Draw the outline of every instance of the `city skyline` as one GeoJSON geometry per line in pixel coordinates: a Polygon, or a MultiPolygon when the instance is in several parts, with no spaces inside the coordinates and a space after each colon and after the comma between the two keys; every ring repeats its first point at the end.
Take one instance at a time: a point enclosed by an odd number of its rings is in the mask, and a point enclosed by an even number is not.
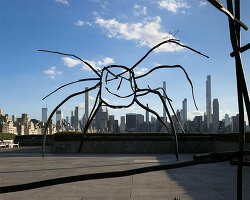
{"type": "MultiPolygon", "coordinates": [[[[218,129],[218,124],[219,120],[225,119],[226,115],[230,115],[227,113],[222,116],[220,115],[219,104],[218,98],[212,99],[211,96],[212,92],[210,91],[212,90],[211,85],[211,75],[207,75],[206,78],[206,111],[200,113],[200,114],[192,116],[192,118],[188,117],[188,112],[189,114],[187,107],[187,101],[186,97],[182,102],[182,108],[174,108],[176,113],[180,112],[179,120],[183,121],[184,123],[188,120],[190,121],[194,120],[196,116],[202,116],[206,122],[207,126],[212,131],[216,130],[217,127],[218,129]],[[214,128],[213,126],[212,128],[212,122],[216,119],[216,121],[218,121],[214,128]],[[216,113],[216,116],[214,116],[214,109],[216,113]]],[[[79,115],[79,106],[74,107],[75,111],[70,111],[67,113],[71,113],[71,117],[73,112],[75,113],[74,116],[76,116],[77,120],[77,124],[73,125],[76,127],[79,127],[78,121],[82,120],[85,116],[85,119],[83,120],[87,120],[87,118],[89,111],[89,92],[88,92],[84,94],[85,101],[83,102],[83,106],[81,109],[85,111],[79,115]]],[[[70,117],[70,115],[64,115],[66,117],[63,117],[63,111],[59,108],[56,112],[52,119],[56,122],[70,117]]],[[[31,119],[37,119],[41,121],[42,122],[46,122],[49,114],[48,111],[47,105],[46,104],[46,108],[41,108],[42,110],[41,114],[41,118],[32,118],[31,116],[31,119]]],[[[169,123],[169,121],[166,115],[166,112],[163,105],[162,106],[162,113],[157,113],[163,118],[164,122],[166,119],[169,123]]],[[[148,113],[144,111],[145,122],[148,114],[148,118],[152,117],[156,118],[156,116],[150,113],[148,113]]],[[[125,116],[123,115],[114,115],[115,119],[119,121],[120,124],[121,122],[119,118],[125,116]]],[[[127,111],[129,112],[125,112],[125,115],[130,114],[142,114],[131,111],[133,112],[127,111]]],[[[167,82],[163,81],[163,89],[166,90],[166,83],[167,82]]],[[[13,118],[14,116],[16,119],[16,115],[10,114],[11,117],[12,115],[12,121],[14,121],[13,118]]],[[[106,109],[113,110],[110,108],[108,108],[104,106],[106,109]]],[[[20,116],[23,114],[28,114],[23,112],[20,116]]],[[[85,87],[85,90],[89,88],[85,87]]],[[[2,113],[4,109],[1,109],[2,113]]],[[[147,106],[148,108],[148,104],[147,102],[147,106]]],[[[128,110],[130,109],[126,109],[124,110],[128,110]]],[[[162,95],[164,96],[163,92],[162,95]]]]}
{"type": "MultiPolygon", "coordinates": [[[[166,88],[168,95],[173,101],[174,109],[181,109],[183,99],[187,98],[187,118],[190,119],[198,115],[202,115],[206,110],[205,78],[209,73],[213,78],[211,85],[212,89],[212,99],[217,98],[220,103],[220,120],[225,114],[234,115],[238,114],[234,61],[229,55],[231,51],[228,29],[226,21],[217,10],[204,1],[188,1],[182,0],[183,4],[171,9],[167,6],[163,7],[162,1],[135,1],[131,2],[123,1],[115,2],[81,1],[77,2],[69,0],[67,5],[54,1],[27,1],[20,3],[20,1],[8,1],[2,0],[0,5],[3,9],[0,15],[4,20],[0,21],[2,32],[1,43],[5,48],[1,48],[1,72],[0,76],[1,84],[5,86],[0,88],[0,106],[5,112],[11,115],[21,116],[22,113],[28,113],[31,118],[41,119],[41,108],[48,104],[48,113],[67,96],[73,92],[83,91],[85,87],[90,87],[93,83],[72,85],[56,93],[44,101],[40,100],[47,94],[63,84],[83,78],[90,78],[95,75],[78,61],[69,57],[36,52],[40,49],[44,49],[62,51],[66,53],[73,53],[88,61],[97,68],[101,68],[110,64],[119,64],[127,66],[131,66],[153,46],[164,38],[173,37],[190,46],[208,55],[209,59],[204,58],[189,51],[175,46],[166,46],[157,52],[153,52],[136,70],[137,74],[144,73],[155,66],[165,64],[169,65],[180,64],[186,69],[193,83],[196,100],[199,109],[197,112],[192,101],[191,90],[181,70],[161,70],[150,75],[150,79],[144,79],[139,82],[145,88],[149,83],[151,88],[162,87],[162,82],[166,80],[166,88]]],[[[66,103],[61,109],[66,116],[70,116],[72,110],[78,105],[80,117],[84,112],[84,96],[80,96],[66,103]]],[[[118,119],[126,113],[133,112],[145,115],[145,111],[133,105],[129,110],[113,110],[109,109],[109,113],[115,115],[118,119]]],[[[162,116],[162,104],[150,96],[143,99],[144,103],[152,107],[162,116]]],[[[242,6],[242,20],[247,24],[250,20],[250,16],[246,14],[250,5],[249,1],[243,1],[242,6]]],[[[96,95],[96,90],[89,93],[89,100],[90,110],[96,95]]],[[[242,31],[242,44],[246,44],[249,34],[242,31]]],[[[243,58],[245,66],[250,65],[250,58],[245,54],[243,58]]],[[[250,69],[245,67],[245,71],[248,87],[250,69]]]]}

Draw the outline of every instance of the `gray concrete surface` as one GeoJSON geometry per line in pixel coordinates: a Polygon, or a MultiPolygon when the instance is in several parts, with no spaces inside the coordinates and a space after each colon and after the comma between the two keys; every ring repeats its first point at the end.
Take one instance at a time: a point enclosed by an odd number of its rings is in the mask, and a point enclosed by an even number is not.
{"type": "MultiPolygon", "coordinates": [[[[180,200],[223,200],[227,199],[232,200],[236,199],[236,166],[230,165],[228,161],[223,163],[199,165],[195,166],[165,171],[152,172],[143,174],[119,178],[111,178],[99,180],[94,180],[71,183],[18,192],[4,194],[0,194],[0,200],[71,200],[100,199],[135,199],[142,199],[140,200],[155,199],[172,200],[177,197],[180,200]]],[[[19,184],[60,177],[101,172],[117,171],[161,164],[172,163],[176,162],[173,154],[89,154],[54,154],[48,152],[46,157],[42,159],[39,153],[40,149],[36,147],[27,147],[13,150],[0,150],[0,182],[1,186],[19,184]]],[[[250,167],[244,167],[243,196],[245,200],[250,200],[250,167]]],[[[180,162],[193,159],[191,154],[180,154],[180,162]]]]}

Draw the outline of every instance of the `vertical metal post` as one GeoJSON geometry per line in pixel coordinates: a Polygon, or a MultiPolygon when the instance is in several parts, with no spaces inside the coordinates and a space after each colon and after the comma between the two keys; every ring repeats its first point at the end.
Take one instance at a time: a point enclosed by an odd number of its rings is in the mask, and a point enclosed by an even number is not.
{"type": "MultiPolygon", "coordinates": [[[[238,99],[239,117],[239,155],[238,159],[237,176],[237,200],[242,200],[242,177],[243,159],[243,155],[245,139],[244,124],[244,105],[243,96],[244,90],[243,92],[243,87],[245,83],[245,79],[241,61],[241,56],[239,51],[240,45],[240,26],[234,22],[230,19],[229,18],[230,35],[232,46],[235,53],[236,70],[237,86],[238,99]]],[[[233,9],[232,0],[227,0],[227,5],[229,12],[234,13],[236,18],[240,20],[240,0],[235,0],[235,12],[233,12],[233,9]]]]}
{"type": "MultiPolygon", "coordinates": [[[[238,159],[237,176],[237,198],[238,200],[242,200],[242,183],[243,179],[242,175],[243,165],[243,155],[245,139],[244,120],[244,111],[243,93],[242,88],[240,82],[239,84],[238,96],[239,106],[239,155],[238,159]]],[[[237,41],[237,47],[240,48],[241,44],[241,39],[240,28],[239,24],[235,24],[235,30],[237,41]]],[[[240,61],[241,63],[240,51],[237,56],[236,58],[235,56],[236,61],[237,77],[237,79],[240,79],[239,82],[242,80],[240,75],[239,69],[241,64],[240,61]]],[[[239,21],[240,19],[240,0],[235,0],[235,16],[239,21]]]]}

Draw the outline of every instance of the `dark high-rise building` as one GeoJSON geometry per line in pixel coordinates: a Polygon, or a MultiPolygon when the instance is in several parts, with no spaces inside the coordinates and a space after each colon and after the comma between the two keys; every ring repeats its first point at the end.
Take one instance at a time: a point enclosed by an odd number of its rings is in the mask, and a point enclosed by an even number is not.
{"type": "Polygon", "coordinates": [[[114,133],[119,133],[119,129],[118,120],[114,120],[114,133]]]}
{"type": "Polygon", "coordinates": [[[120,130],[121,133],[124,133],[125,131],[126,126],[125,121],[125,116],[121,116],[120,130]]]}
{"type": "Polygon", "coordinates": [[[12,115],[12,121],[15,122],[17,121],[17,119],[16,115],[12,115]]]}
{"type": "Polygon", "coordinates": [[[217,133],[219,128],[219,104],[218,99],[213,99],[213,113],[212,117],[213,115],[212,124],[212,129],[213,133],[217,133]]]}
{"type": "Polygon", "coordinates": [[[74,116],[73,111],[71,111],[71,114],[70,123],[72,127],[74,123],[74,116]]]}
{"type": "Polygon", "coordinates": [[[74,118],[74,125],[73,126],[75,130],[79,130],[79,108],[77,107],[75,107],[75,111],[74,115],[75,113],[74,118]]]}
{"type": "MultiPolygon", "coordinates": [[[[146,110],[146,123],[149,123],[149,111],[146,110]]],[[[148,109],[148,105],[147,103],[147,107],[148,109]]]]}
{"type": "Polygon", "coordinates": [[[206,124],[208,132],[210,131],[211,119],[211,75],[207,75],[206,86],[206,114],[207,122],[206,124]]]}
{"type": "Polygon", "coordinates": [[[136,114],[132,113],[128,113],[130,114],[126,114],[126,132],[136,132],[137,130],[137,125],[136,114]]]}
{"type": "Polygon", "coordinates": [[[114,128],[115,125],[114,122],[115,124],[114,115],[109,115],[108,118],[109,116],[108,124],[108,128],[109,132],[114,133],[115,126],[114,128]]]}
{"type": "Polygon", "coordinates": [[[227,127],[231,125],[231,121],[229,115],[227,114],[225,114],[225,127],[227,127]]]}
{"type": "Polygon", "coordinates": [[[61,122],[63,118],[62,114],[63,115],[61,110],[57,110],[56,113],[56,124],[58,121],[61,122]]]}
{"type": "Polygon", "coordinates": [[[136,127],[137,131],[140,131],[140,127],[144,122],[144,115],[140,114],[136,114],[136,123],[137,121],[136,127]]]}
{"type": "Polygon", "coordinates": [[[96,114],[96,118],[95,116],[96,121],[96,125],[97,131],[102,132],[106,132],[108,129],[108,112],[103,111],[102,107],[101,107],[96,114]]]}
{"type": "Polygon", "coordinates": [[[202,116],[195,116],[193,121],[194,123],[193,124],[194,128],[193,126],[193,131],[196,133],[201,133],[203,130],[203,125],[202,116]]]}
{"type": "Polygon", "coordinates": [[[183,124],[185,124],[187,120],[187,99],[186,98],[182,101],[182,105],[183,119],[183,124]]]}
{"type": "Polygon", "coordinates": [[[232,127],[232,131],[235,132],[239,132],[239,114],[235,115],[237,116],[232,116],[231,118],[232,120],[231,119],[232,127]]]}

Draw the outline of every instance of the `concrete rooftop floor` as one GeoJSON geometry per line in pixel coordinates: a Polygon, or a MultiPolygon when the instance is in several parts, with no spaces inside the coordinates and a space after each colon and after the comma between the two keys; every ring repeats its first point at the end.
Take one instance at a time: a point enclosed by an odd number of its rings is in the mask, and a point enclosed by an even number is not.
{"type": "MultiPolygon", "coordinates": [[[[164,171],[160,171],[118,178],[111,178],[76,182],[11,193],[0,194],[0,200],[65,200],[106,199],[113,199],[118,200],[127,199],[142,200],[151,199],[174,200],[175,198],[179,200],[236,200],[236,179],[237,167],[226,162],[221,163],[200,165],[164,171]]],[[[118,171],[142,167],[176,162],[174,154],[100,154],[56,154],[48,153],[43,160],[38,152],[37,147],[27,147],[14,150],[0,150],[0,186],[14,185],[55,178],[62,177],[102,172],[118,171]]],[[[250,167],[244,167],[243,196],[243,200],[250,200],[250,167]]],[[[192,160],[192,154],[180,154],[180,162],[190,160],[192,160]]]]}

